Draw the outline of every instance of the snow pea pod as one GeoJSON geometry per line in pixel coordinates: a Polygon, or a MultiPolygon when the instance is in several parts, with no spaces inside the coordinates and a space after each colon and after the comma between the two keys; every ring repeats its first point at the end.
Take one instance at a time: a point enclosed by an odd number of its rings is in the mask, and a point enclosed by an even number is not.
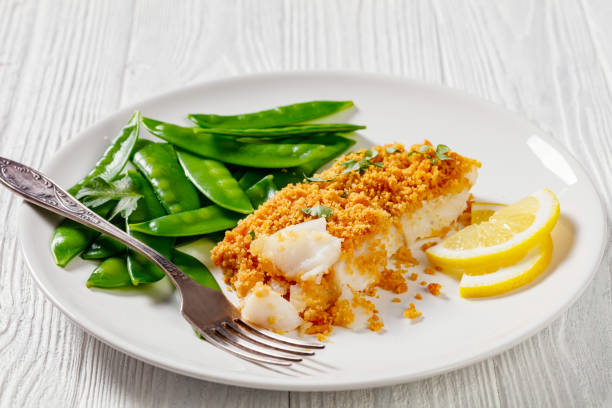
{"type": "MultiPolygon", "coordinates": [[[[55,230],[51,240],[51,249],[56,264],[61,267],[65,267],[69,261],[86,249],[88,246],[100,233],[74,221],[69,219],[64,219],[55,230]]],[[[92,210],[103,217],[107,216],[115,206],[116,202],[108,202],[92,210]]]]}
{"type": "Polygon", "coordinates": [[[168,213],[172,214],[199,208],[200,204],[199,198],[195,188],[187,178],[183,170],[179,164],[174,148],[169,144],[165,143],[152,143],[139,150],[134,156],[133,162],[136,166],[144,175],[151,184],[155,192],[161,203],[168,213]]]}
{"type": "Polygon", "coordinates": [[[88,260],[103,259],[123,253],[126,249],[125,245],[119,242],[105,234],[102,234],[97,237],[81,255],[81,258],[88,260]]]}
{"type": "Polygon", "coordinates": [[[331,135],[325,136],[325,144],[322,139],[309,139],[308,144],[296,139],[284,139],[277,143],[263,143],[259,144],[245,143],[217,136],[213,134],[197,132],[197,128],[182,127],[177,125],[161,122],[153,119],[143,118],[143,124],[150,133],[186,150],[201,156],[233,164],[250,167],[282,168],[299,166],[313,159],[319,151],[323,149],[326,144],[336,144],[342,136],[331,135]]]}
{"type": "Polygon", "coordinates": [[[141,112],[135,111],[128,122],[122,129],[119,134],[98,161],[88,175],[84,177],[81,181],[68,190],[70,194],[74,195],[85,185],[95,178],[100,177],[106,181],[109,181],[119,174],[126,164],[139,137],[141,120],[141,112]]]}
{"type": "Polygon", "coordinates": [[[272,109],[251,113],[235,115],[195,114],[188,115],[188,118],[198,126],[206,128],[230,128],[234,129],[249,128],[262,128],[278,126],[307,121],[322,118],[351,107],[354,105],[352,101],[311,101],[283,106],[272,109]]]}
{"type": "Polygon", "coordinates": [[[275,139],[286,138],[290,136],[303,136],[316,134],[333,133],[348,133],[365,128],[366,126],[350,124],[309,124],[305,125],[299,125],[283,127],[259,129],[255,128],[251,129],[227,129],[209,128],[197,129],[195,133],[210,133],[223,137],[236,139],[240,141],[246,141],[252,139],[256,141],[264,139],[275,139]]]}
{"type": "Polygon", "coordinates": [[[177,154],[179,161],[187,176],[199,191],[201,191],[206,197],[219,206],[227,209],[245,214],[253,212],[253,208],[247,196],[224,164],[218,161],[203,158],[181,150],[177,150],[177,154]]]}
{"type": "MultiPolygon", "coordinates": [[[[137,208],[131,213],[126,222],[126,230],[130,235],[146,244],[168,258],[171,256],[171,250],[174,243],[174,238],[158,237],[148,235],[135,231],[130,228],[129,222],[144,222],[162,216],[166,214],[161,204],[157,198],[150,184],[141,174],[135,171],[128,171],[128,175],[143,198],[138,201],[137,208]]],[[[133,285],[138,285],[141,283],[151,283],[159,280],[164,277],[163,271],[143,256],[135,251],[129,250],[127,258],[127,265],[130,278],[133,285]]]]}
{"type": "Polygon", "coordinates": [[[154,143],[153,141],[146,139],[139,138],[136,143],[132,151],[132,153],[129,159],[131,161],[133,161],[133,158],[136,152],[149,145],[150,144],[154,143]]]}
{"type": "MultiPolygon", "coordinates": [[[[126,164],[139,136],[140,130],[141,116],[140,112],[136,111],[87,176],[68,190],[74,196],[82,187],[97,176],[109,181],[118,175],[126,164]]],[[[51,243],[52,252],[57,265],[63,267],[73,258],[84,250],[97,237],[99,233],[82,225],[70,220],[64,220],[54,232],[51,243]]],[[[94,211],[103,216],[108,215],[114,204],[109,203],[94,211]]]]}
{"type": "Polygon", "coordinates": [[[305,163],[298,167],[282,170],[277,170],[273,172],[275,185],[280,189],[291,183],[295,183],[302,182],[305,177],[310,177],[324,165],[347,150],[357,142],[354,139],[342,138],[335,144],[326,145],[325,148],[318,151],[314,158],[306,163],[305,163]]]}
{"type": "Polygon", "coordinates": [[[192,256],[174,249],[172,252],[172,262],[176,265],[186,274],[192,279],[202,285],[215,290],[220,290],[220,287],[206,266],[192,256]]]}
{"type": "Polygon", "coordinates": [[[173,237],[189,236],[206,234],[231,228],[233,228],[244,215],[231,212],[215,205],[212,205],[195,210],[174,214],[164,216],[145,222],[130,224],[130,230],[156,236],[173,237]]]}
{"type": "Polygon", "coordinates": [[[101,264],[96,267],[86,282],[86,287],[109,288],[116,288],[120,287],[131,286],[130,276],[128,271],[125,257],[112,257],[104,260],[101,264]]]}
{"type": "Polygon", "coordinates": [[[266,169],[250,169],[244,173],[238,182],[240,187],[245,191],[274,170],[266,169]]]}
{"type": "Polygon", "coordinates": [[[251,202],[254,208],[258,207],[270,198],[276,193],[277,189],[276,185],[274,183],[274,175],[267,175],[260,180],[245,191],[251,202]]]}
{"type": "Polygon", "coordinates": [[[312,160],[298,167],[283,169],[248,169],[239,180],[239,184],[242,189],[246,190],[268,174],[274,175],[274,183],[279,190],[291,183],[298,183],[303,181],[305,177],[311,176],[322,166],[345,151],[357,142],[348,138],[339,138],[336,144],[326,145],[316,154],[312,160]]]}

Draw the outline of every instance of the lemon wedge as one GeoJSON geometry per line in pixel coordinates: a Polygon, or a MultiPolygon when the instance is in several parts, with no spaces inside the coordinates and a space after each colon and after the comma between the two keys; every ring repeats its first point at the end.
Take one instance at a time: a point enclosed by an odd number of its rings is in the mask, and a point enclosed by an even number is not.
{"type": "Polygon", "coordinates": [[[505,204],[490,203],[480,202],[473,202],[471,205],[471,217],[470,224],[478,224],[485,221],[488,221],[491,216],[498,210],[506,206],[505,204]]]}
{"type": "Polygon", "coordinates": [[[524,258],[514,265],[500,269],[495,272],[481,275],[472,275],[464,274],[461,279],[459,287],[461,297],[468,298],[485,297],[494,296],[506,293],[531,282],[541,273],[547,268],[552,257],[553,247],[551,236],[549,234],[542,243],[530,251],[524,258]]]}
{"type": "Polygon", "coordinates": [[[491,272],[503,267],[509,266],[523,259],[529,251],[545,240],[556,223],[560,213],[559,201],[549,189],[543,189],[528,196],[513,204],[506,206],[494,212],[487,221],[471,225],[463,229],[426,251],[428,259],[431,264],[448,270],[461,271],[467,274],[476,275],[491,272]]]}

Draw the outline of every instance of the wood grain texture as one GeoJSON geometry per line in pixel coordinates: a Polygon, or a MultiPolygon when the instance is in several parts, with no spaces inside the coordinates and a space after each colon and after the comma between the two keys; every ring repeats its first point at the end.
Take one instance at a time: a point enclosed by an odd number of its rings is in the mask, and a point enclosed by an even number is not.
{"type": "MultiPolygon", "coordinates": [[[[88,2],[73,0],[5,0],[0,3],[0,117],[1,154],[37,166],[44,164],[58,147],[90,125],[120,107],[173,88],[200,81],[253,72],[301,69],[346,69],[390,73],[455,87],[501,104],[537,123],[570,149],[588,170],[604,201],[608,217],[612,216],[612,25],[612,3],[605,0],[512,0],[493,2],[485,0],[359,1],[344,0],[198,1],[125,0],[88,2]]],[[[610,249],[593,282],[577,303],[548,328],[499,356],[461,370],[414,383],[361,391],[322,393],[292,393],[249,390],[195,380],[159,369],[131,358],[95,340],[65,318],[33,285],[16,240],[17,199],[0,193],[1,232],[0,239],[0,407],[72,406],[103,407],[159,406],[320,407],[383,406],[387,407],[612,406],[612,255],[610,249]]]]}

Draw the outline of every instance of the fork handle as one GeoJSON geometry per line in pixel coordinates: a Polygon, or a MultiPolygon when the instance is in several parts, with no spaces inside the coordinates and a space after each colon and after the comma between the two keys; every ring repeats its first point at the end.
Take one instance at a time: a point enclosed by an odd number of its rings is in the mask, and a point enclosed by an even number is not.
{"type": "Polygon", "coordinates": [[[14,192],[33,204],[73,220],[105,234],[117,240],[146,257],[162,269],[180,291],[184,285],[193,281],[168,259],[147,245],[129,235],[86,207],[71,195],[41,173],[29,167],[6,158],[0,157],[0,182],[14,192]]]}

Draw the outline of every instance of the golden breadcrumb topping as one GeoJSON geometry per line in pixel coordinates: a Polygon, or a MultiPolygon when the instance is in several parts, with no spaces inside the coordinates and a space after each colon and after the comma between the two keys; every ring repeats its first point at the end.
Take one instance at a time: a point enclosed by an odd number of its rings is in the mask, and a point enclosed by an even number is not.
{"type": "Polygon", "coordinates": [[[428,284],[427,288],[430,293],[435,296],[439,296],[440,295],[441,287],[442,287],[440,284],[436,283],[431,283],[429,284],[428,284]]]}
{"type": "Polygon", "coordinates": [[[404,316],[410,319],[415,319],[421,316],[422,314],[421,312],[417,310],[414,304],[415,303],[410,303],[408,308],[404,311],[404,316]]]}
{"type": "Polygon", "coordinates": [[[438,244],[436,243],[438,242],[427,242],[423,244],[422,243],[421,247],[420,247],[422,251],[425,251],[430,248],[438,244]]]}
{"type": "MultiPolygon", "coordinates": [[[[229,284],[235,289],[239,297],[245,297],[258,282],[268,283],[271,278],[291,284],[296,282],[287,282],[270,262],[257,256],[249,250],[254,236],[270,235],[286,227],[310,220],[314,218],[301,210],[321,205],[334,210],[327,220],[327,233],[342,239],[342,257],[353,259],[353,264],[375,273],[378,287],[400,293],[407,291],[406,281],[400,273],[379,267],[386,264],[385,243],[373,239],[374,234],[386,232],[401,215],[418,209],[427,201],[443,195],[458,193],[469,187],[471,182],[465,176],[475,167],[480,167],[480,163],[453,152],[448,153],[452,160],[439,161],[434,165],[429,154],[412,154],[424,145],[414,145],[407,151],[400,143],[370,148],[378,153],[364,170],[346,171],[342,164],[353,160],[358,162],[365,158],[366,149],[344,156],[330,168],[314,176],[328,181],[290,184],[260,206],[255,212],[239,222],[212,251],[212,261],[223,270],[229,284]],[[369,250],[360,257],[354,257],[352,253],[366,241],[370,242],[369,250]]],[[[340,298],[341,291],[327,273],[319,284],[302,281],[298,282],[308,306],[299,314],[306,321],[299,330],[303,333],[328,335],[333,325],[348,326],[354,321],[354,314],[349,303],[340,298]]],[[[369,303],[366,309],[370,311],[369,327],[374,331],[384,327],[372,303],[356,295],[353,300],[363,307],[369,303]]],[[[402,248],[394,256],[399,269],[419,264],[407,248],[402,248]]]]}
{"type": "Polygon", "coordinates": [[[378,285],[382,289],[390,291],[397,294],[403,293],[407,291],[408,287],[405,279],[402,275],[400,270],[390,269],[385,268],[382,272],[378,285]]]}
{"type": "Polygon", "coordinates": [[[395,259],[397,267],[404,267],[408,268],[413,266],[417,266],[419,264],[418,259],[414,258],[409,248],[403,246],[393,255],[393,259],[395,259]]]}

